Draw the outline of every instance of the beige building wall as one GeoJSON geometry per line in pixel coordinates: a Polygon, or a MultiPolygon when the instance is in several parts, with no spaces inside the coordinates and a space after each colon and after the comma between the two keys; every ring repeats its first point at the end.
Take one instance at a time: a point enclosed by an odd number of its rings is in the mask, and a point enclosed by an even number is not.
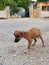
{"type": "Polygon", "coordinates": [[[48,17],[49,17],[49,11],[41,11],[40,16],[41,18],[48,17]]]}
{"type": "Polygon", "coordinates": [[[7,7],[3,10],[0,10],[0,18],[10,18],[10,10],[9,6],[5,6],[7,7]]]}
{"type": "Polygon", "coordinates": [[[37,7],[39,11],[39,14],[40,18],[47,17],[49,17],[49,11],[45,10],[47,11],[42,11],[42,6],[49,6],[49,2],[40,2],[42,3],[38,3],[37,7]]]}
{"type": "Polygon", "coordinates": [[[10,18],[10,7],[8,6],[6,6],[6,12],[7,18],[10,18]]]}
{"type": "Polygon", "coordinates": [[[33,9],[31,9],[30,8],[29,13],[30,18],[33,18],[33,9]]]}
{"type": "Polygon", "coordinates": [[[29,13],[30,17],[31,18],[39,18],[39,11],[36,9],[30,9],[30,15],[29,13]]]}
{"type": "Polygon", "coordinates": [[[40,2],[36,5],[39,6],[49,6],[49,2],[40,2]]]}
{"type": "Polygon", "coordinates": [[[6,8],[5,10],[1,10],[0,13],[0,18],[7,18],[6,12],[6,8]]]}
{"type": "Polygon", "coordinates": [[[33,18],[39,18],[39,11],[37,9],[33,9],[33,18]]]}
{"type": "Polygon", "coordinates": [[[38,3],[37,4],[37,9],[33,9],[33,7],[32,5],[29,9],[29,14],[30,18],[40,18],[49,17],[49,10],[48,12],[46,8],[46,11],[42,11],[42,6],[49,6],[49,2],[40,2],[38,3]]]}

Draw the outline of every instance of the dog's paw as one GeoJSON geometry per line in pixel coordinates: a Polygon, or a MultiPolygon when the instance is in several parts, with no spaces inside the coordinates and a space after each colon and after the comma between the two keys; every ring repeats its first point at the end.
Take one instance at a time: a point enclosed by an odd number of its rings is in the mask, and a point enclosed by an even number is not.
{"type": "Polygon", "coordinates": [[[35,46],[33,43],[32,46],[35,46]]]}
{"type": "Polygon", "coordinates": [[[27,52],[24,52],[24,54],[27,54],[27,52]]]}
{"type": "Polygon", "coordinates": [[[42,45],[42,48],[47,47],[44,45],[42,45]]]}

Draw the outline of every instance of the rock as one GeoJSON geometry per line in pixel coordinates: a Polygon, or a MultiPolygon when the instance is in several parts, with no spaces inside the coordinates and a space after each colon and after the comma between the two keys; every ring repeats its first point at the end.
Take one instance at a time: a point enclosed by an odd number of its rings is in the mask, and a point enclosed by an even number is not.
{"type": "Polygon", "coordinates": [[[24,52],[25,55],[27,52],[24,52]]]}
{"type": "Polygon", "coordinates": [[[43,57],[42,58],[41,56],[40,61],[43,62],[43,57]]]}
{"type": "Polygon", "coordinates": [[[16,54],[12,55],[15,57],[16,57],[16,54]]]}

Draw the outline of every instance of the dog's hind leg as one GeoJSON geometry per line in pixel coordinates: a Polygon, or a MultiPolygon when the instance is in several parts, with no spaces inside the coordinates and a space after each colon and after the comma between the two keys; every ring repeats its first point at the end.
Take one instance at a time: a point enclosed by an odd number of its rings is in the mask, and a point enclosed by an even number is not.
{"type": "Polygon", "coordinates": [[[34,43],[31,45],[34,46],[36,44],[37,40],[35,39],[34,38],[34,43]]]}
{"type": "Polygon", "coordinates": [[[42,36],[40,36],[40,38],[42,43],[42,47],[45,47],[44,42],[42,36]]]}

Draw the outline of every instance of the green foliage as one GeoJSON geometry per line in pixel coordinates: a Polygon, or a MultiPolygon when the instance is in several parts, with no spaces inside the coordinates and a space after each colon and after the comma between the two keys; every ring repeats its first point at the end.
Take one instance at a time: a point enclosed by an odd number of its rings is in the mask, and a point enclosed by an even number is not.
{"type": "Polygon", "coordinates": [[[13,4],[14,1],[12,0],[4,0],[5,5],[9,5],[13,4]]]}
{"type": "Polygon", "coordinates": [[[3,4],[0,4],[0,10],[4,10],[4,8],[3,4]]]}
{"type": "Polygon", "coordinates": [[[5,5],[9,5],[11,10],[11,14],[14,14],[14,12],[18,12],[17,3],[13,0],[4,0],[5,4],[5,5]]]}
{"type": "Polygon", "coordinates": [[[49,0],[37,0],[37,2],[47,2],[49,0]]]}
{"type": "Polygon", "coordinates": [[[19,10],[16,3],[14,2],[10,4],[11,12],[11,14],[15,14],[14,13],[19,11],[19,10]]]}
{"type": "Polygon", "coordinates": [[[7,4],[8,5],[9,5],[11,9],[11,13],[13,14],[14,12],[18,12],[19,11],[18,7],[22,7],[25,8],[26,12],[26,16],[28,13],[28,8],[31,2],[31,0],[0,0],[0,10],[3,10],[7,4]]]}
{"type": "MultiPolygon", "coordinates": [[[[24,8],[26,12],[26,16],[29,16],[27,15],[28,13],[28,8],[31,3],[31,0],[17,0],[17,5],[19,7],[23,7],[24,8]]],[[[15,1],[16,1],[16,0],[15,0],[15,1]]]]}
{"type": "Polygon", "coordinates": [[[4,0],[0,0],[0,10],[4,10],[4,6],[5,8],[4,4],[4,0]]]}
{"type": "Polygon", "coordinates": [[[11,9],[11,14],[13,14],[13,13],[18,11],[17,5],[15,1],[13,0],[0,0],[0,10],[2,10],[6,7],[4,6],[8,6],[9,5],[11,9]]]}

